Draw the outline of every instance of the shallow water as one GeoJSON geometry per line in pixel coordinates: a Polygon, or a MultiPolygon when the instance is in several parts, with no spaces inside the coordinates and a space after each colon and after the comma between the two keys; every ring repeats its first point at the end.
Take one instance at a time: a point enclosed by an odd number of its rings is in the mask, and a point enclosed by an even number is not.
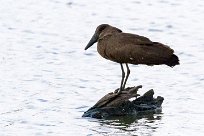
{"type": "Polygon", "coordinates": [[[68,0],[21,0],[17,1],[9,0],[5,0],[0,2],[0,73],[0,136],[15,135],[15,136],[30,135],[34,135],[38,136],[47,135],[85,135],[89,136],[96,135],[163,135],[170,135],[174,136],[189,135],[203,135],[204,121],[203,122],[204,110],[203,106],[204,86],[204,37],[203,25],[204,23],[204,4],[202,0],[187,1],[169,0],[142,1],[138,0],[121,1],[111,0],[95,1],[78,0],[74,1],[68,0]],[[108,61],[99,56],[96,50],[96,45],[85,52],[84,48],[98,25],[103,23],[108,23],[121,29],[126,32],[135,33],[149,37],[152,40],[161,42],[171,46],[179,57],[181,65],[171,68],[164,66],[130,66],[131,74],[127,86],[133,86],[142,84],[141,94],[152,88],[155,90],[155,96],[159,95],[165,97],[162,114],[147,115],[140,117],[124,117],[108,120],[99,120],[80,117],[83,113],[105,94],[119,87],[121,76],[120,66],[113,62],[108,61]]]}

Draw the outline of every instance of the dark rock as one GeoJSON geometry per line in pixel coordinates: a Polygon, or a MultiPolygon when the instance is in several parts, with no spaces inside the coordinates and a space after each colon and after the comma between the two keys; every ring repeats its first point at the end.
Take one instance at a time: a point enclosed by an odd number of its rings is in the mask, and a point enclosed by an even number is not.
{"type": "Polygon", "coordinates": [[[153,89],[152,89],[148,91],[143,95],[142,96],[137,98],[138,95],[137,92],[139,88],[142,88],[141,84],[140,86],[134,87],[129,87],[123,90],[120,94],[114,93],[112,92],[107,94],[103,97],[92,107],[85,112],[84,111],[83,117],[87,117],[98,118],[98,119],[111,117],[116,116],[122,116],[131,115],[135,114],[135,115],[143,113],[152,112],[154,113],[162,111],[161,110],[161,106],[164,99],[163,97],[159,96],[157,98],[153,98],[154,93],[153,89]],[[130,98],[135,98],[135,100],[131,101],[128,99],[132,99],[130,98]]]}

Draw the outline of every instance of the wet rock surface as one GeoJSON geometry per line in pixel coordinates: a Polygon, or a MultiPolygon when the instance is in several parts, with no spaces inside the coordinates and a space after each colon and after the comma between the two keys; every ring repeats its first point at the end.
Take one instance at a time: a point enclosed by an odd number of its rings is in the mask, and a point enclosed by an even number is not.
{"type": "Polygon", "coordinates": [[[142,88],[141,84],[140,86],[134,87],[129,87],[125,89],[119,94],[115,92],[112,92],[107,94],[103,97],[92,107],[85,112],[84,113],[82,116],[83,117],[87,117],[98,118],[98,119],[111,117],[116,116],[122,116],[131,115],[135,114],[135,115],[149,112],[154,113],[161,112],[161,106],[163,102],[164,98],[160,96],[156,96],[158,97],[156,98],[153,97],[154,93],[154,90],[152,89],[148,91],[143,95],[141,96],[137,93],[139,88],[142,88]],[[131,101],[130,99],[134,99],[133,98],[135,99],[131,101]]]}

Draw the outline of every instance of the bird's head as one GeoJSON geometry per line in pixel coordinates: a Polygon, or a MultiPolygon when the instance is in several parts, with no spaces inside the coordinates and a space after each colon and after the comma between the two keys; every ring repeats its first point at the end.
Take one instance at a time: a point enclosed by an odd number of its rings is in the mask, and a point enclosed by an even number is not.
{"type": "Polygon", "coordinates": [[[85,50],[86,50],[99,40],[101,38],[107,35],[111,34],[115,32],[122,32],[121,30],[115,27],[113,27],[107,24],[102,24],[100,25],[96,28],[96,29],[94,34],[85,48],[85,50]]]}

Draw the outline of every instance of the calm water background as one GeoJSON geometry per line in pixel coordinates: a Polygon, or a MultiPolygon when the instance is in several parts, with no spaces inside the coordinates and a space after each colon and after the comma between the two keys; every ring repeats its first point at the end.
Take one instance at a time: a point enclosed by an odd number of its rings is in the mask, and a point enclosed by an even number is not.
{"type": "Polygon", "coordinates": [[[50,135],[57,136],[80,135],[84,136],[101,135],[145,135],[149,136],[154,135],[188,136],[195,135],[200,136],[204,134],[204,123],[203,119],[204,115],[204,44],[204,4],[203,0],[150,0],[146,1],[134,0],[105,0],[101,1],[89,0],[77,0],[73,1],[67,0],[1,0],[0,5],[0,115],[0,136],[24,136],[32,135],[41,136],[50,135]],[[84,48],[98,25],[104,23],[108,23],[121,29],[125,32],[135,33],[146,36],[155,41],[159,41],[169,45],[173,48],[180,59],[181,65],[171,68],[164,66],[157,66],[151,67],[142,65],[138,66],[130,65],[131,73],[127,86],[133,86],[142,84],[141,94],[152,88],[155,90],[155,96],[160,95],[164,97],[163,110],[161,114],[152,115],[141,117],[134,117],[120,118],[109,120],[99,120],[87,118],[81,118],[81,115],[99,99],[105,94],[119,87],[121,76],[120,66],[113,62],[108,61],[99,56],[96,50],[96,45],[85,52],[84,48]]]}

